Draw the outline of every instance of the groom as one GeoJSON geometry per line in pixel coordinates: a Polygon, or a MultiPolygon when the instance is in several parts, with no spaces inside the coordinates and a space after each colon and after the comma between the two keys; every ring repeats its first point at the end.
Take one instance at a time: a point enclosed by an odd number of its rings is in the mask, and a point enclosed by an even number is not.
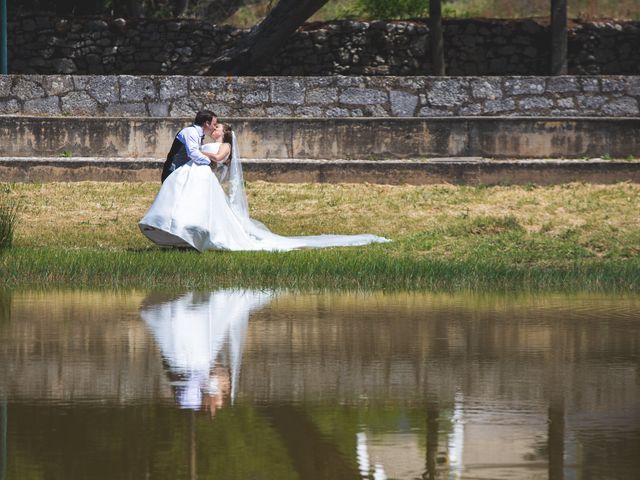
{"type": "Polygon", "coordinates": [[[209,110],[202,110],[197,113],[194,121],[192,125],[181,130],[176,136],[163,167],[161,178],[162,183],[174,171],[191,160],[198,164],[210,165],[210,160],[199,151],[206,134],[211,134],[213,131],[217,122],[217,117],[215,113],[209,110]]]}

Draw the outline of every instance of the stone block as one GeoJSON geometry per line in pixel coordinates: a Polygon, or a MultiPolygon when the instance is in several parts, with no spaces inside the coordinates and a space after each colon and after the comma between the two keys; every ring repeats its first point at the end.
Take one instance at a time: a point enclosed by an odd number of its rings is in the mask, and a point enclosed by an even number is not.
{"type": "Polygon", "coordinates": [[[553,77],[548,79],[547,84],[547,92],[556,93],[576,92],[580,91],[580,86],[577,78],[573,77],[566,77],[563,76],[559,77],[553,77]]]}
{"type": "Polygon", "coordinates": [[[601,91],[609,93],[609,92],[613,92],[617,93],[624,92],[626,88],[626,83],[624,79],[620,78],[611,78],[603,77],[601,80],[601,91]]]}
{"type": "Polygon", "coordinates": [[[17,100],[13,99],[8,100],[4,99],[0,101],[0,114],[12,114],[20,112],[20,106],[17,100]]]}
{"type": "MultiPolygon", "coordinates": [[[[13,86],[11,93],[19,99],[22,100],[28,100],[45,97],[46,93],[42,86],[38,82],[22,77],[18,77],[13,86]]],[[[42,79],[38,77],[38,81],[42,79]]]]}
{"type": "Polygon", "coordinates": [[[166,77],[160,83],[160,100],[173,100],[187,96],[188,92],[188,83],[186,77],[166,77]]]}
{"type": "Polygon", "coordinates": [[[239,89],[235,89],[231,87],[219,89],[217,91],[213,90],[209,91],[193,91],[188,97],[195,98],[215,98],[219,102],[232,103],[239,102],[243,91],[239,89]]]}
{"type": "Polygon", "coordinates": [[[585,109],[599,109],[608,99],[607,97],[598,95],[580,95],[576,97],[576,99],[579,107],[585,109]]]}
{"type": "Polygon", "coordinates": [[[348,109],[336,107],[331,107],[333,108],[330,108],[325,111],[325,115],[328,117],[348,117],[350,116],[350,112],[348,109]]]}
{"type": "Polygon", "coordinates": [[[430,89],[427,93],[427,97],[431,106],[444,106],[444,107],[461,105],[469,101],[468,86],[468,81],[464,79],[452,79],[448,80],[438,80],[434,81],[430,89]]]}
{"type": "Polygon", "coordinates": [[[545,83],[544,79],[527,77],[523,77],[521,78],[514,78],[505,80],[505,92],[509,95],[525,95],[542,94],[545,90],[545,83]]]}
{"type": "Polygon", "coordinates": [[[390,95],[391,111],[394,116],[403,117],[410,117],[414,115],[418,102],[418,95],[413,94],[402,91],[392,90],[389,95],[390,95]]]}
{"type": "Polygon", "coordinates": [[[296,108],[295,112],[294,112],[296,116],[305,117],[323,117],[323,112],[322,108],[315,106],[305,106],[296,108]]]}
{"type": "Polygon", "coordinates": [[[501,80],[498,78],[486,78],[484,79],[476,79],[471,81],[471,89],[473,97],[481,99],[489,99],[493,100],[501,98],[503,96],[501,84],[501,80]]]}
{"type": "MultiPolygon", "coordinates": [[[[200,108],[197,102],[193,98],[185,97],[172,102],[169,108],[169,116],[174,117],[195,117],[195,115],[200,108]]],[[[220,108],[215,112],[220,115],[220,108]]]]}
{"type": "MultiPolygon", "coordinates": [[[[362,116],[369,117],[389,117],[389,113],[383,106],[379,105],[365,105],[362,109],[362,116]]],[[[351,116],[361,116],[359,115],[354,115],[354,113],[357,113],[359,109],[351,110],[351,116]]]]}
{"type": "Polygon", "coordinates": [[[515,101],[511,98],[505,98],[507,99],[490,100],[486,101],[484,107],[485,113],[493,114],[494,113],[500,113],[512,111],[514,110],[516,106],[515,101]]]}
{"type": "Polygon", "coordinates": [[[600,92],[600,86],[599,81],[597,78],[593,78],[587,77],[588,78],[584,78],[580,79],[581,86],[583,92],[600,92]]]}
{"type": "Polygon", "coordinates": [[[98,103],[85,92],[71,92],[61,98],[62,106],[62,112],[66,114],[79,115],[92,115],[96,114],[98,110],[98,103]]]}
{"type": "Polygon", "coordinates": [[[227,81],[227,79],[219,77],[169,77],[165,80],[173,79],[178,80],[183,80],[187,82],[188,90],[187,95],[201,94],[203,92],[217,92],[223,90],[232,90],[235,88],[240,88],[239,79],[234,78],[227,81]]]}
{"type": "Polygon", "coordinates": [[[321,77],[308,77],[304,79],[307,88],[314,88],[331,87],[335,85],[335,77],[331,76],[323,76],[321,77]]]}
{"type": "Polygon", "coordinates": [[[118,100],[118,76],[91,76],[86,86],[86,92],[100,104],[107,104],[119,101],[118,100]]]}
{"type": "Polygon", "coordinates": [[[363,77],[359,76],[343,76],[341,75],[336,77],[336,82],[337,86],[345,88],[350,87],[355,87],[364,88],[366,85],[366,81],[363,77]]]}
{"type": "Polygon", "coordinates": [[[154,102],[148,104],[149,114],[153,117],[165,117],[169,116],[169,108],[167,102],[154,102]]]}
{"type": "Polygon", "coordinates": [[[303,105],[305,97],[305,87],[304,83],[301,79],[287,78],[273,78],[271,81],[271,103],[277,103],[295,105],[303,105]]]}
{"type": "Polygon", "coordinates": [[[634,76],[632,77],[628,77],[627,79],[627,83],[626,92],[628,95],[635,96],[640,96],[640,76],[634,76]]]}
{"type": "Polygon", "coordinates": [[[148,77],[141,77],[124,75],[119,77],[120,89],[120,99],[124,102],[139,102],[145,100],[158,100],[159,95],[152,79],[148,77]]]}
{"type": "Polygon", "coordinates": [[[471,104],[462,106],[459,111],[458,113],[459,115],[470,116],[481,115],[483,112],[483,108],[482,104],[474,103],[476,104],[471,104]]]}
{"type": "Polygon", "coordinates": [[[23,113],[28,114],[39,114],[56,115],[61,113],[60,106],[60,99],[56,96],[52,96],[50,97],[28,100],[24,102],[23,113]]]}
{"type": "Polygon", "coordinates": [[[547,98],[540,96],[534,96],[530,97],[526,97],[519,99],[518,103],[520,108],[524,110],[545,109],[550,109],[553,105],[553,101],[547,98]]]}
{"type": "Polygon", "coordinates": [[[10,76],[4,75],[0,75],[0,97],[6,97],[10,95],[12,83],[12,79],[10,76]]]}
{"type": "Polygon", "coordinates": [[[441,108],[423,107],[419,110],[418,115],[420,117],[431,117],[450,116],[454,115],[455,111],[441,108]]]}
{"type": "Polygon", "coordinates": [[[285,106],[272,106],[265,109],[266,114],[271,117],[287,117],[292,115],[292,108],[285,106]]]}
{"type": "Polygon", "coordinates": [[[71,77],[66,75],[48,75],[43,77],[42,82],[42,86],[47,94],[48,95],[62,95],[72,91],[74,89],[74,85],[73,81],[71,77]]]}
{"type": "Polygon", "coordinates": [[[640,113],[638,100],[631,97],[620,97],[609,102],[603,106],[602,110],[606,115],[613,116],[630,116],[637,115],[640,113]]]}
{"type": "Polygon", "coordinates": [[[327,105],[337,103],[338,97],[338,88],[315,88],[313,89],[307,90],[306,97],[306,103],[327,105]]]}
{"type": "Polygon", "coordinates": [[[574,99],[570,97],[566,98],[557,99],[556,102],[557,106],[562,108],[565,109],[574,109],[576,105],[574,99]]]}
{"type": "Polygon", "coordinates": [[[269,101],[268,91],[264,90],[260,90],[256,91],[245,91],[241,96],[241,101],[244,105],[248,105],[252,106],[259,105],[266,103],[269,101]]]}
{"type": "Polygon", "coordinates": [[[243,107],[241,107],[237,110],[237,114],[240,116],[253,117],[264,117],[266,113],[264,108],[260,107],[251,107],[247,108],[243,107]]]}
{"type": "Polygon", "coordinates": [[[347,88],[342,91],[339,97],[340,102],[344,104],[372,105],[386,103],[387,99],[387,95],[386,91],[363,88],[347,88]]]}

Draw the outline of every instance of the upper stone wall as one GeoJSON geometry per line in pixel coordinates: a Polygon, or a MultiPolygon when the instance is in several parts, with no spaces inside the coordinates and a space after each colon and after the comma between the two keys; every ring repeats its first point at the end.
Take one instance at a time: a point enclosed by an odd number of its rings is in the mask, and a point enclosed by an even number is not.
{"type": "MultiPolygon", "coordinates": [[[[125,74],[169,74],[198,75],[206,64],[245,35],[249,31],[192,20],[167,20],[92,18],[61,18],[44,15],[20,16],[9,22],[9,67],[11,73],[125,74]]],[[[272,75],[424,75],[431,72],[427,26],[422,21],[386,22],[337,21],[304,25],[290,40],[281,52],[272,59],[261,74],[272,75]]],[[[447,71],[448,75],[544,75],[548,73],[550,44],[548,26],[529,20],[444,20],[444,37],[447,71]]],[[[569,74],[640,74],[640,22],[574,22],[568,37],[569,74]]]]}
{"type": "Polygon", "coordinates": [[[239,117],[400,117],[488,116],[598,116],[627,117],[640,115],[640,76],[484,77],[373,77],[351,76],[283,77],[233,77],[136,76],[10,75],[0,77],[0,114],[99,116],[170,117],[192,117],[198,109],[210,108],[222,116],[239,117]]]}

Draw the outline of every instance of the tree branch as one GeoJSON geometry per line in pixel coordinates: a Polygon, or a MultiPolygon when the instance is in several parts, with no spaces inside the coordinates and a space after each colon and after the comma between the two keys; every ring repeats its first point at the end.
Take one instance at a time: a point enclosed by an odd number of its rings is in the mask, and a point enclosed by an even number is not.
{"type": "Polygon", "coordinates": [[[206,75],[250,75],[258,73],[273,57],[289,38],[307,19],[329,1],[327,0],[280,0],[263,21],[251,29],[249,33],[238,45],[226,50],[209,65],[200,72],[206,75]]]}

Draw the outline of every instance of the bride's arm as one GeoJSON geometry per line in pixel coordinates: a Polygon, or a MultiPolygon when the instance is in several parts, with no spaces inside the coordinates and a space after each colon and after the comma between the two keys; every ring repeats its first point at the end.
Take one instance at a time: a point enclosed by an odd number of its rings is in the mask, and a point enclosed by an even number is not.
{"type": "Polygon", "coordinates": [[[230,145],[227,143],[222,143],[219,148],[217,153],[208,152],[204,151],[202,153],[206,156],[212,161],[219,163],[223,162],[228,156],[230,152],[230,145]]]}

